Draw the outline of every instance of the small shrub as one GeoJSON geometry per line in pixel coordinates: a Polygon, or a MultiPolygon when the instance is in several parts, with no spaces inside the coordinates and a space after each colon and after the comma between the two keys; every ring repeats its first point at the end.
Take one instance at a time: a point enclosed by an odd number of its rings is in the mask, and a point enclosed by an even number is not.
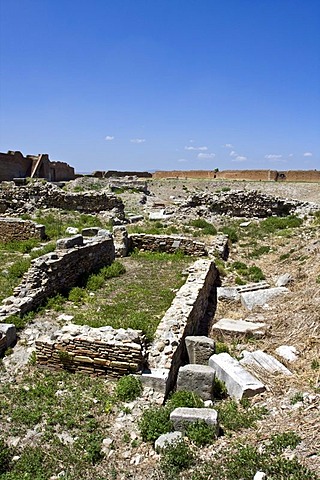
{"type": "Polygon", "coordinates": [[[117,398],[122,401],[129,402],[135,399],[140,396],[143,390],[141,380],[131,375],[129,375],[120,378],[117,383],[116,387],[115,392],[117,398]]]}
{"type": "Polygon", "coordinates": [[[26,273],[29,268],[31,263],[30,259],[25,258],[21,258],[11,265],[8,270],[8,277],[12,279],[16,279],[20,278],[26,273]]]}
{"type": "Polygon", "coordinates": [[[235,228],[226,226],[221,229],[221,230],[224,234],[228,235],[229,239],[231,242],[232,243],[236,243],[239,239],[238,234],[235,228]]]}
{"type": "Polygon", "coordinates": [[[320,368],[320,361],[317,359],[313,359],[311,363],[311,368],[314,370],[316,370],[320,368]]]}
{"type": "Polygon", "coordinates": [[[153,442],[161,435],[169,432],[173,429],[173,425],[170,419],[170,412],[168,408],[162,406],[160,407],[152,407],[145,410],[142,415],[139,425],[141,436],[144,441],[149,441],[153,442]]]}
{"type": "Polygon", "coordinates": [[[251,258],[258,258],[261,256],[270,252],[270,246],[263,245],[253,250],[248,256],[251,258]]]}
{"type": "Polygon", "coordinates": [[[225,352],[230,354],[229,346],[222,342],[216,341],[215,344],[215,354],[223,353],[225,352]]]}
{"type": "Polygon", "coordinates": [[[297,392],[291,397],[290,402],[293,405],[299,402],[302,402],[304,397],[303,398],[303,393],[301,392],[297,392]]]}
{"type": "Polygon", "coordinates": [[[84,289],[79,287],[75,287],[71,289],[68,295],[68,300],[73,302],[76,303],[82,303],[86,296],[86,293],[84,289]]]}
{"type": "Polygon", "coordinates": [[[61,311],[65,303],[66,299],[63,295],[59,294],[58,294],[53,297],[49,298],[46,303],[45,308],[50,309],[52,309],[56,311],[61,311]]]}
{"type": "Polygon", "coordinates": [[[254,426],[255,422],[260,419],[267,414],[267,410],[262,407],[247,407],[245,408],[236,402],[232,400],[228,400],[223,402],[216,406],[217,412],[218,410],[221,425],[227,430],[231,431],[235,431],[239,430],[243,428],[248,428],[254,426]]]}
{"type": "Polygon", "coordinates": [[[294,432],[292,431],[288,431],[290,432],[285,432],[281,434],[273,435],[271,438],[271,443],[269,447],[270,451],[271,449],[274,454],[274,452],[281,453],[287,448],[289,448],[294,449],[301,441],[301,437],[294,432]]]}
{"type": "Polygon", "coordinates": [[[37,361],[37,356],[35,351],[32,351],[29,357],[28,363],[33,366],[35,366],[37,361]]]}
{"type": "Polygon", "coordinates": [[[216,235],[217,233],[217,231],[215,227],[204,219],[198,218],[200,219],[196,219],[190,222],[190,225],[194,227],[199,228],[201,229],[203,234],[206,235],[216,235]]]}
{"type": "Polygon", "coordinates": [[[227,398],[228,395],[226,386],[224,382],[215,377],[214,379],[213,386],[213,398],[219,400],[227,398]]]}
{"type": "Polygon", "coordinates": [[[116,261],[109,266],[104,267],[100,270],[99,274],[105,279],[113,278],[121,275],[125,273],[126,271],[124,265],[120,263],[122,262],[116,261]]]}
{"type": "Polygon", "coordinates": [[[160,466],[165,475],[168,480],[176,478],[182,470],[189,467],[193,464],[194,460],[194,456],[189,446],[182,440],[170,444],[165,448],[161,457],[160,466]]]}
{"type": "Polygon", "coordinates": [[[203,401],[196,393],[188,391],[179,390],[173,393],[170,398],[167,402],[166,406],[171,413],[175,408],[183,407],[196,408],[201,408],[205,405],[203,401]]]}
{"type": "Polygon", "coordinates": [[[188,427],[186,431],[188,438],[192,441],[198,446],[203,446],[212,443],[216,437],[216,430],[214,427],[210,426],[203,420],[198,420],[198,421],[191,423],[188,427]]]}

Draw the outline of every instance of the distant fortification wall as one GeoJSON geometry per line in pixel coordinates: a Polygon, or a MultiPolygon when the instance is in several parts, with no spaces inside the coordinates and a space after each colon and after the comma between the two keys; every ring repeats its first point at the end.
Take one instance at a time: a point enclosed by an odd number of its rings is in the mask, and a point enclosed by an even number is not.
{"type": "Polygon", "coordinates": [[[142,178],[152,178],[152,174],[148,172],[144,171],[145,172],[137,171],[121,171],[110,170],[106,171],[93,171],[92,176],[99,178],[123,177],[134,177],[134,176],[142,178]]]}
{"type": "Polygon", "coordinates": [[[265,170],[226,170],[217,172],[213,170],[195,170],[183,171],[174,170],[170,171],[157,171],[151,176],[155,179],[164,179],[168,178],[185,179],[189,178],[210,179],[256,181],[286,181],[299,182],[297,181],[306,182],[320,182],[320,171],[314,170],[305,171],[303,170],[287,171],[265,170]]]}
{"type": "Polygon", "coordinates": [[[67,181],[75,178],[74,168],[63,162],[51,162],[47,154],[31,155],[23,156],[21,152],[17,151],[9,151],[6,153],[0,153],[0,181],[10,181],[16,178],[24,178],[28,177],[41,178],[45,178],[50,181],[67,181]]]}

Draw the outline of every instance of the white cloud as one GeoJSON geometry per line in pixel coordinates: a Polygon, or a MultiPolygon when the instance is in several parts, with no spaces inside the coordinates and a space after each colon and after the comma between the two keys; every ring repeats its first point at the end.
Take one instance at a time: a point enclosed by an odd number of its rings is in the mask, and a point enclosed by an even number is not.
{"type": "Polygon", "coordinates": [[[302,155],[305,157],[311,157],[313,154],[310,152],[306,152],[302,155]]]}
{"type": "Polygon", "coordinates": [[[192,139],[189,140],[190,143],[194,143],[194,140],[192,139]]]}
{"type": "Polygon", "coordinates": [[[293,157],[293,154],[291,153],[287,156],[292,157],[293,157]]]}
{"type": "Polygon", "coordinates": [[[178,158],[178,162],[186,162],[187,160],[183,158],[179,159],[178,158]]]}
{"type": "Polygon", "coordinates": [[[107,135],[105,138],[106,141],[110,141],[114,140],[115,137],[113,136],[107,135]]]}
{"type": "Polygon", "coordinates": [[[195,147],[191,146],[184,146],[185,150],[192,151],[207,151],[208,149],[208,147],[206,146],[195,147]]]}
{"type": "Polygon", "coordinates": [[[146,142],[146,139],[138,138],[134,138],[136,139],[130,139],[131,144],[132,143],[139,144],[146,142]]]}
{"type": "Polygon", "coordinates": [[[282,158],[282,155],[274,154],[269,154],[264,156],[266,157],[264,158],[271,160],[276,160],[282,158]]]}
{"type": "Polygon", "coordinates": [[[224,145],[224,147],[228,148],[232,148],[230,149],[234,148],[232,144],[228,143],[224,145]]]}
{"type": "Polygon", "coordinates": [[[242,162],[243,161],[247,160],[247,157],[245,156],[237,155],[232,161],[242,162]]]}
{"type": "Polygon", "coordinates": [[[215,157],[215,154],[213,153],[199,153],[197,156],[197,158],[202,159],[210,159],[215,157]]]}
{"type": "Polygon", "coordinates": [[[234,151],[231,151],[229,155],[233,157],[237,157],[238,155],[238,153],[234,151]]]}

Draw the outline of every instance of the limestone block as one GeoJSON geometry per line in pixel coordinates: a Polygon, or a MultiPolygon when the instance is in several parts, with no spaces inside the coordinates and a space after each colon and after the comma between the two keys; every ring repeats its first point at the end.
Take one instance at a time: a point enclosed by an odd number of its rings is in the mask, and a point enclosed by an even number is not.
{"type": "Polygon", "coordinates": [[[160,452],[166,448],[166,447],[171,445],[181,440],[182,440],[183,436],[181,432],[179,431],[174,431],[176,432],[165,433],[167,434],[162,434],[155,442],[155,448],[156,452],[160,452]]]}
{"type": "Polygon", "coordinates": [[[289,362],[293,362],[297,360],[297,355],[299,355],[299,353],[295,347],[293,346],[284,345],[280,346],[275,350],[278,355],[289,362]]]}
{"type": "Polygon", "coordinates": [[[186,336],[185,341],[190,364],[196,364],[207,365],[210,357],[214,354],[215,350],[215,341],[205,336],[186,336]]]}
{"type": "Polygon", "coordinates": [[[245,397],[251,397],[264,391],[265,387],[261,382],[243,368],[237,360],[233,358],[227,353],[219,353],[221,354],[216,354],[210,357],[209,364],[216,372],[216,377],[221,381],[225,383],[228,393],[231,397],[237,400],[240,400],[245,397]]]}
{"type": "Polygon", "coordinates": [[[56,248],[59,249],[68,249],[77,246],[82,246],[83,244],[83,239],[82,235],[79,234],[69,238],[64,238],[57,240],[56,244],[56,248]]]}
{"type": "Polygon", "coordinates": [[[289,273],[285,273],[277,278],[276,282],[276,286],[279,287],[284,287],[286,286],[293,281],[293,280],[292,276],[289,273]]]}
{"type": "Polygon", "coordinates": [[[224,318],[215,323],[212,327],[212,333],[220,333],[232,335],[240,335],[260,337],[264,335],[267,327],[265,323],[252,322],[241,320],[237,320],[224,318]]]}
{"type": "Polygon", "coordinates": [[[249,292],[245,292],[240,295],[242,305],[248,310],[253,310],[254,307],[259,306],[263,306],[267,304],[271,301],[278,297],[281,297],[289,293],[288,289],[284,287],[275,287],[267,289],[249,292]]]}
{"type": "Polygon", "coordinates": [[[144,385],[155,390],[156,391],[165,394],[167,385],[167,381],[169,376],[169,369],[163,368],[153,368],[144,371],[138,377],[144,385]]]}
{"type": "Polygon", "coordinates": [[[234,287],[218,287],[217,290],[217,299],[220,300],[235,301],[239,301],[240,299],[240,295],[236,288],[234,287]]]}
{"type": "Polygon", "coordinates": [[[214,427],[217,435],[219,430],[218,418],[218,414],[216,410],[208,408],[198,408],[180,407],[173,410],[170,415],[170,419],[173,423],[175,430],[184,431],[188,423],[193,423],[199,420],[205,421],[207,425],[214,427]]]}
{"type": "Polygon", "coordinates": [[[177,390],[191,391],[197,394],[204,400],[211,400],[213,395],[213,383],[215,375],[215,371],[211,367],[204,365],[188,364],[180,368],[178,373],[177,386],[177,390]]]}
{"type": "Polygon", "coordinates": [[[14,324],[1,324],[0,322],[0,332],[1,334],[6,336],[6,348],[12,346],[16,343],[17,337],[16,332],[16,328],[14,324]]]}
{"type": "Polygon", "coordinates": [[[242,352],[243,358],[240,362],[241,365],[254,365],[268,372],[273,373],[277,373],[275,372],[281,373],[289,376],[293,374],[280,362],[272,356],[266,353],[261,350],[258,350],[253,352],[244,351],[242,352]]]}

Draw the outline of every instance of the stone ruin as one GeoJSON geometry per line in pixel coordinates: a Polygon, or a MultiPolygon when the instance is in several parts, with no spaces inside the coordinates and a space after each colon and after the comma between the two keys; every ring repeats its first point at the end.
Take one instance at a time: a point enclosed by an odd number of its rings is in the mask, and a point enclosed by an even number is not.
{"type": "Polygon", "coordinates": [[[31,238],[42,240],[46,239],[45,227],[32,221],[28,220],[23,220],[18,218],[14,218],[0,217],[0,242],[4,243],[10,241],[27,240],[31,238]]]}

